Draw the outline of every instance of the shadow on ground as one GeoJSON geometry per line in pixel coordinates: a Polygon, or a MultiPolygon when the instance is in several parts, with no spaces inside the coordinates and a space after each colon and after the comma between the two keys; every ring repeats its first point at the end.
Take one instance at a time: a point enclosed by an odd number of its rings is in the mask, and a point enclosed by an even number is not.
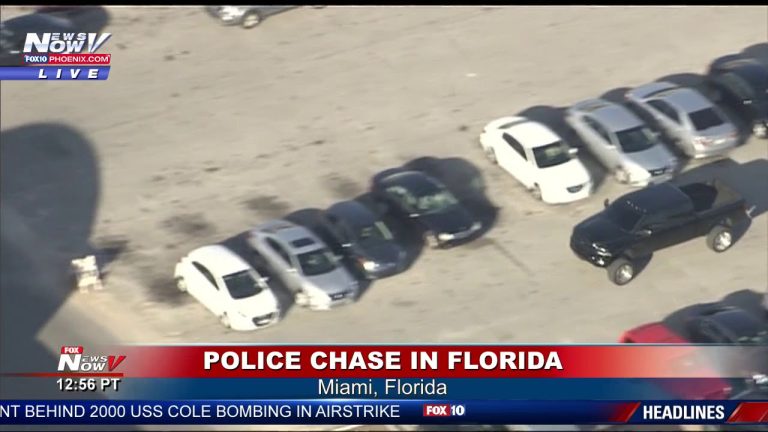
{"type": "MultiPolygon", "coordinates": [[[[55,372],[58,362],[57,344],[81,345],[87,347],[114,342],[114,338],[107,334],[96,324],[85,325],[87,317],[79,317],[71,322],[71,328],[58,329],[57,334],[66,340],[39,340],[39,333],[60,310],[62,305],[75,291],[70,279],[69,264],[72,258],[95,252],[89,241],[100,190],[99,165],[89,139],[72,128],[58,124],[40,123],[7,130],[0,133],[0,276],[0,367],[1,373],[55,372]]],[[[53,379],[1,377],[0,397],[19,399],[62,398],[62,393],[57,390],[53,379]]],[[[76,398],[101,398],[97,393],[77,393],[76,398]]],[[[69,317],[57,316],[57,324],[69,317]]]]}

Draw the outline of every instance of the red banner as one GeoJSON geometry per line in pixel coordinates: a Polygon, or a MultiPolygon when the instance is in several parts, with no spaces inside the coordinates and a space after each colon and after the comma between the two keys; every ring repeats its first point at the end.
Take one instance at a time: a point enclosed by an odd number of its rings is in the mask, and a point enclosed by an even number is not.
{"type": "MultiPolygon", "coordinates": [[[[225,378],[240,377],[265,378],[539,378],[715,378],[727,373],[719,361],[730,348],[717,347],[622,345],[612,346],[386,346],[359,345],[355,346],[250,346],[140,346],[116,347],[106,354],[125,357],[121,364],[109,372],[119,372],[128,377],[168,378],[195,377],[225,378]]],[[[85,356],[89,356],[89,348],[85,347],[85,356]]],[[[79,372],[75,370],[60,370],[60,372],[79,372]]]]}

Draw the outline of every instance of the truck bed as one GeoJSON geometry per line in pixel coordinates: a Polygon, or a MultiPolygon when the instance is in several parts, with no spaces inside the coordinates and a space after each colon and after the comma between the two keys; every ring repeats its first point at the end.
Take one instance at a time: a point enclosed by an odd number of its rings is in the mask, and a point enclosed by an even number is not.
{"type": "Polygon", "coordinates": [[[742,196],[726,184],[719,180],[715,180],[710,182],[700,182],[687,184],[679,187],[681,191],[687,195],[691,200],[694,207],[694,211],[698,213],[706,212],[710,210],[731,205],[743,201],[742,196]]]}

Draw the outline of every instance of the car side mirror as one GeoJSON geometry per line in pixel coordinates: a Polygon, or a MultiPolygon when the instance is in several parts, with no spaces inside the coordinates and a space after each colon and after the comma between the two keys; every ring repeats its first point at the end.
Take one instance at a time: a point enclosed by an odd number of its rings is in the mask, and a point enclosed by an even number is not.
{"type": "Polygon", "coordinates": [[[609,207],[610,203],[609,199],[607,198],[606,198],[603,203],[604,204],[604,208],[605,208],[609,207]]]}

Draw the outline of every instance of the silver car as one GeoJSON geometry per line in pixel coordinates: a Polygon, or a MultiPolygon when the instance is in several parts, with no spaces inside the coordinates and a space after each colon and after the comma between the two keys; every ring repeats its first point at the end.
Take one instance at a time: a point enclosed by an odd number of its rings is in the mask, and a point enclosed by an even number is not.
{"type": "Polygon", "coordinates": [[[670,150],[666,148],[655,133],[639,118],[624,106],[601,99],[592,99],[576,103],[566,111],[566,121],[580,137],[590,151],[608,171],[612,173],[619,182],[639,186],[670,180],[676,169],[678,162],[670,150]]]}
{"type": "Polygon", "coordinates": [[[738,132],[736,127],[719,108],[694,89],[683,87],[667,82],[655,82],[638,87],[626,93],[626,98],[652,117],[680,149],[688,156],[694,158],[703,158],[721,154],[738,145],[738,132]]]}
{"type": "Polygon", "coordinates": [[[284,220],[274,220],[253,228],[248,235],[248,243],[264,260],[275,274],[293,294],[297,304],[315,310],[323,310],[356,301],[359,293],[359,283],[340,262],[340,261],[318,237],[308,229],[284,220]]]}

